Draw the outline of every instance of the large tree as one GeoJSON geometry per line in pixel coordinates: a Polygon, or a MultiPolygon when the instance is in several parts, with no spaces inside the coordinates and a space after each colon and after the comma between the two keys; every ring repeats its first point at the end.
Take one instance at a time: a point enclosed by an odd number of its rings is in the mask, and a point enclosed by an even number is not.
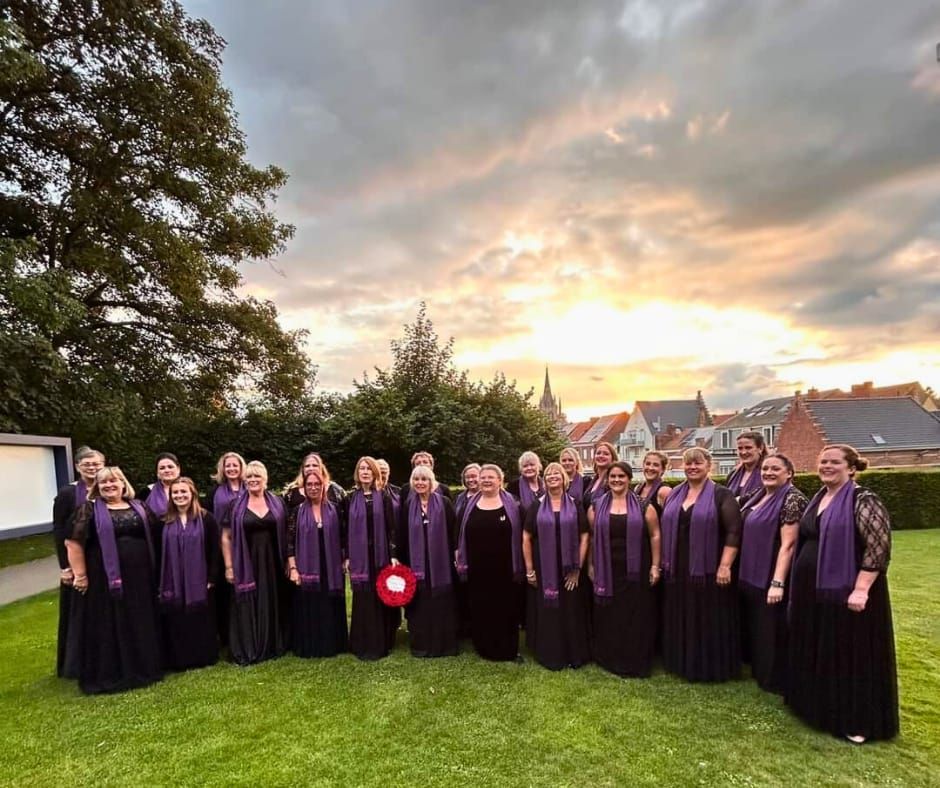
{"type": "Polygon", "coordinates": [[[229,404],[232,391],[257,391],[276,401],[292,400],[302,392],[310,372],[297,335],[280,329],[273,304],[241,295],[239,264],[277,254],[294,230],[276,218],[270,206],[287,175],[275,166],[257,168],[247,161],[245,140],[219,72],[224,42],[206,21],[188,17],[177,0],[10,0],[0,5],[0,347],[0,430],[71,427],[70,414],[94,407],[105,418],[125,406],[138,413],[161,413],[185,403],[229,404]]]}

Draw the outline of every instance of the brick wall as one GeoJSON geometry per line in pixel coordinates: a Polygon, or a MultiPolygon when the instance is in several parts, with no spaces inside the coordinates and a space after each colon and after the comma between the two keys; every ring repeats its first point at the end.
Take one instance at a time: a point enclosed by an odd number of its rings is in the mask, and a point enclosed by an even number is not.
{"type": "Polygon", "coordinates": [[[791,459],[797,472],[815,471],[818,456],[826,441],[821,430],[805,407],[801,397],[797,396],[780,426],[777,438],[776,450],[791,459]]]}
{"type": "Polygon", "coordinates": [[[868,451],[860,450],[861,454],[869,460],[871,468],[922,466],[940,465],[940,449],[924,450],[868,451]]]}

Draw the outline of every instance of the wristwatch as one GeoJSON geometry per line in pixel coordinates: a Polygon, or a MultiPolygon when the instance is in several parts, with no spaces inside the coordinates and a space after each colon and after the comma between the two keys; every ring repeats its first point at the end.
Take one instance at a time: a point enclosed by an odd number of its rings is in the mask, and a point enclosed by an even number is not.
{"type": "Polygon", "coordinates": [[[778,588],[782,589],[786,586],[782,581],[774,580],[770,580],[770,588],[778,588]]]}

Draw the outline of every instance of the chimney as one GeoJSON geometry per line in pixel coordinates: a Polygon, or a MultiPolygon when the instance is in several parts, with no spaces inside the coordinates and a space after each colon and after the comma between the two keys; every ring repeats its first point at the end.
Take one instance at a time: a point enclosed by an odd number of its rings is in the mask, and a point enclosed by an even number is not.
{"type": "Polygon", "coordinates": [[[813,400],[819,399],[819,389],[813,387],[808,390],[806,395],[806,399],[813,400]]]}
{"type": "Polygon", "coordinates": [[[867,398],[872,396],[873,390],[873,381],[866,381],[860,384],[852,384],[851,389],[851,396],[857,398],[867,398]]]}

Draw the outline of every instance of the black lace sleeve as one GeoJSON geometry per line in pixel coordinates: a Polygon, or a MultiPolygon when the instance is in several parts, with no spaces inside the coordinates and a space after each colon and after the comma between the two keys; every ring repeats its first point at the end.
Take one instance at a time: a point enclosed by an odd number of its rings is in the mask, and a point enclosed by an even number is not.
{"type": "Polygon", "coordinates": [[[716,486],[715,491],[715,502],[717,510],[720,530],[723,536],[723,547],[740,547],[742,520],[740,506],[731,491],[724,487],[716,486]]]}
{"type": "Polygon", "coordinates": [[[804,494],[794,486],[788,491],[781,509],[779,524],[781,527],[788,524],[798,524],[808,504],[808,500],[804,494]]]}
{"type": "Polygon", "coordinates": [[[287,557],[296,557],[297,518],[300,507],[294,507],[289,511],[287,519],[287,557]]]}
{"type": "Polygon", "coordinates": [[[862,543],[861,570],[877,572],[885,571],[890,560],[891,536],[890,517],[883,503],[877,495],[870,490],[859,488],[856,495],[855,508],[856,531],[862,543]]]}
{"type": "Polygon", "coordinates": [[[76,512],[72,521],[70,534],[67,535],[67,538],[80,544],[84,547],[92,521],[94,512],[93,505],[91,502],[85,502],[76,512]]]}

